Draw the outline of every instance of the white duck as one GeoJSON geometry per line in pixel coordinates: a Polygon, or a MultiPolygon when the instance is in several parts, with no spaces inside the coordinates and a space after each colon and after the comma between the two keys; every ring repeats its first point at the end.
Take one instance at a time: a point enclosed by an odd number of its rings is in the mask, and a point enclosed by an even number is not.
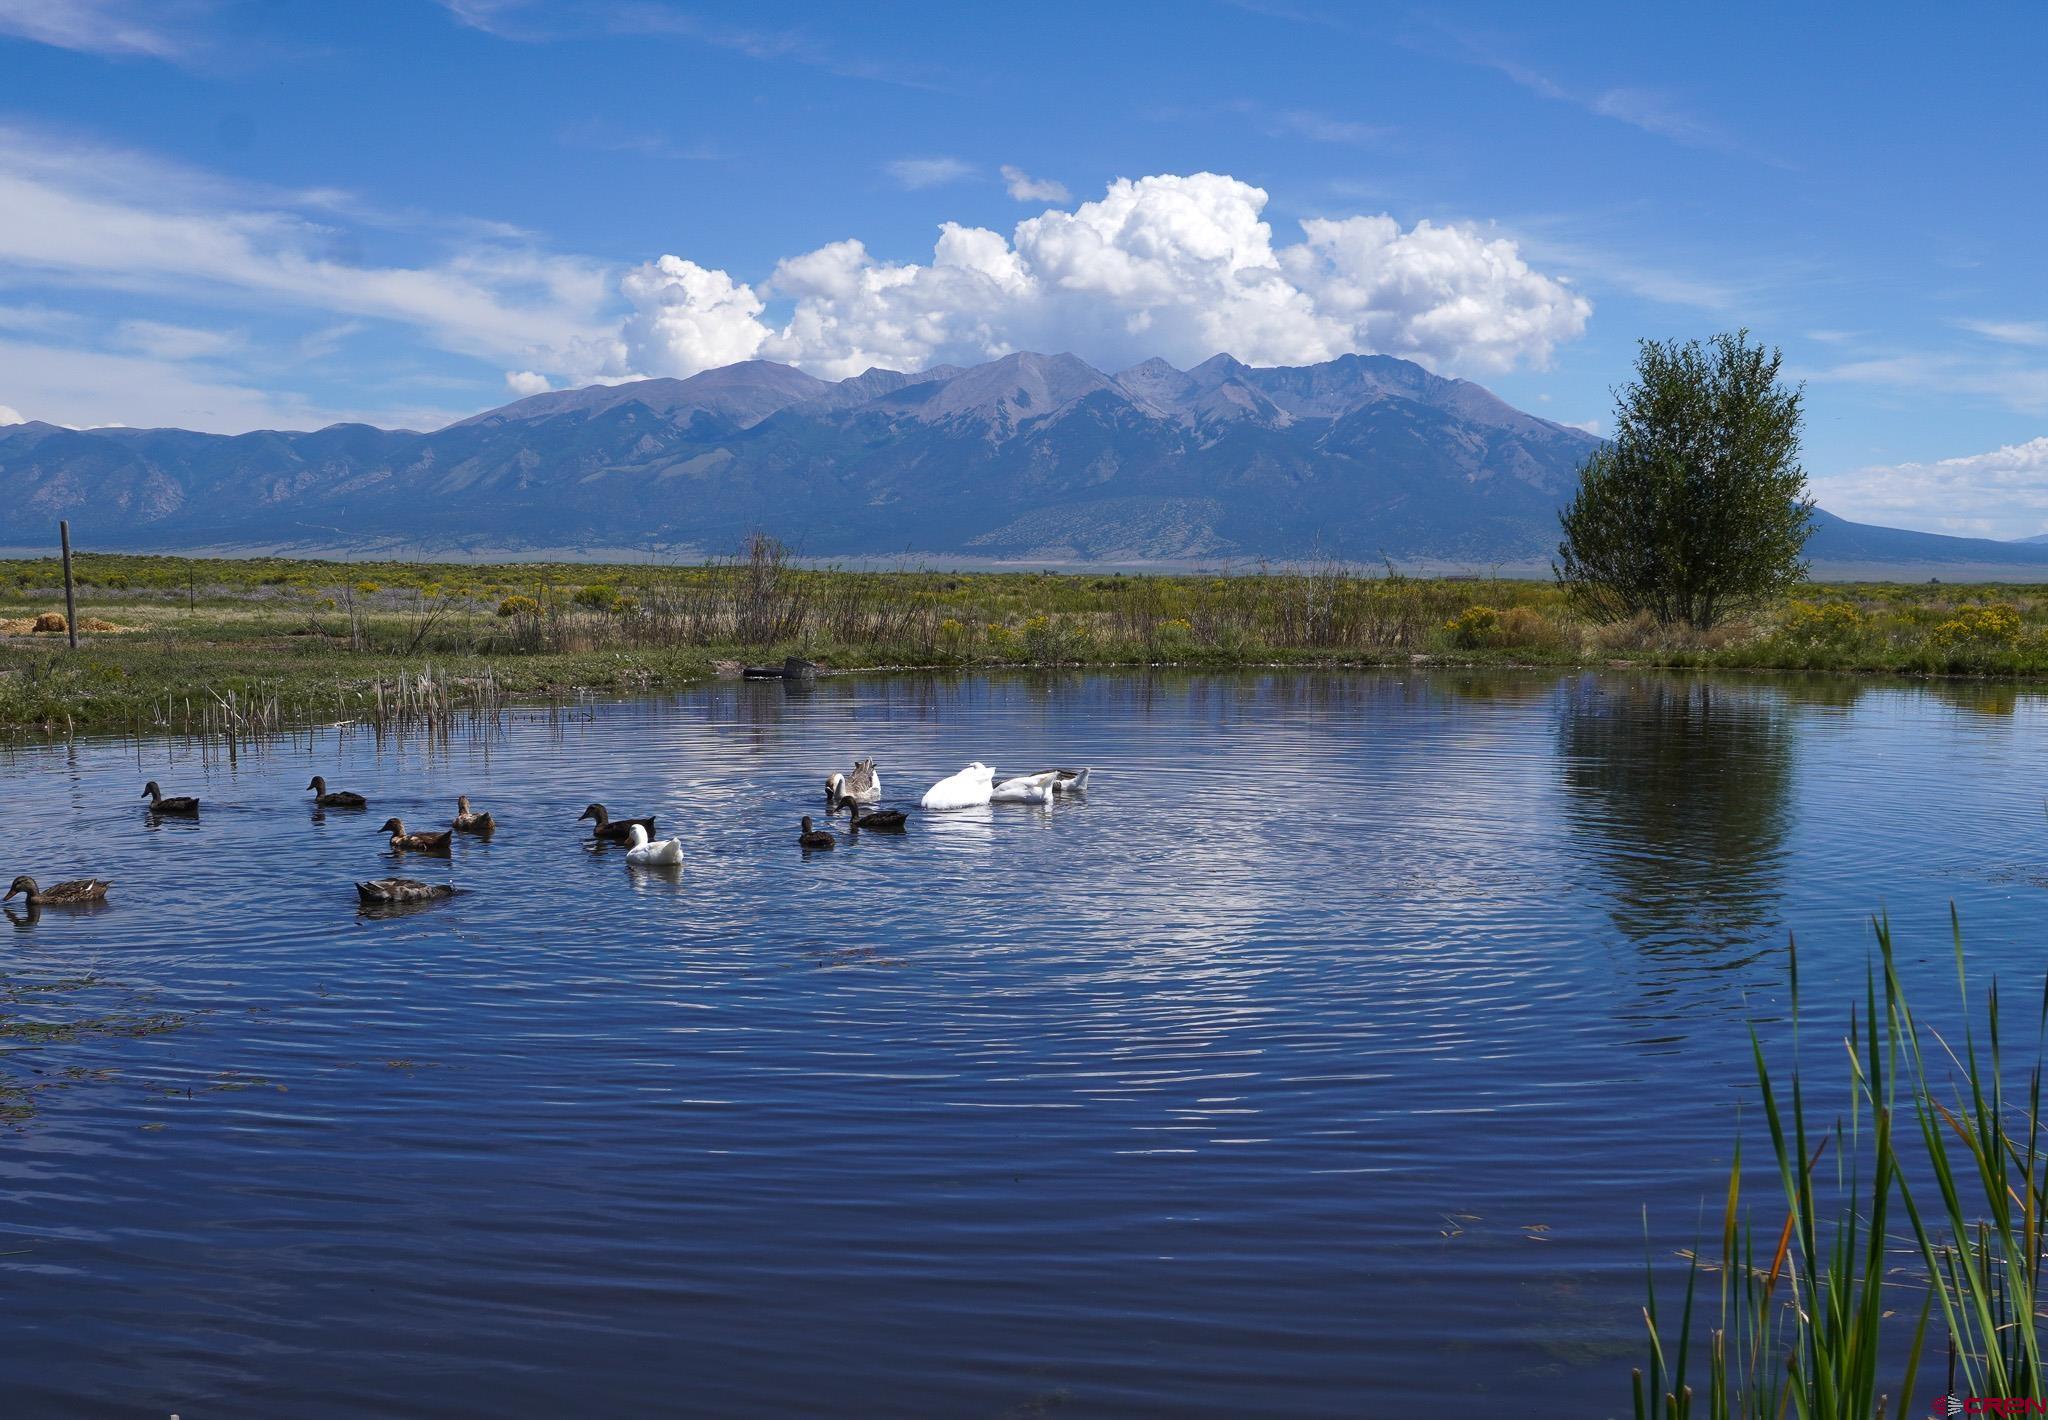
{"type": "Polygon", "coordinates": [[[1053,801],[1057,771],[1045,771],[1036,774],[1014,777],[994,786],[989,797],[989,802],[1000,803],[1049,804],[1053,801]]]}
{"type": "Polygon", "coordinates": [[[975,761],[957,773],[934,784],[922,797],[921,807],[932,810],[958,809],[985,805],[990,802],[993,786],[993,770],[984,764],[975,761]]]}
{"type": "Polygon", "coordinates": [[[681,838],[672,838],[651,842],[645,826],[636,823],[631,826],[629,847],[626,857],[628,864],[636,866],[675,866],[683,861],[681,838]]]}

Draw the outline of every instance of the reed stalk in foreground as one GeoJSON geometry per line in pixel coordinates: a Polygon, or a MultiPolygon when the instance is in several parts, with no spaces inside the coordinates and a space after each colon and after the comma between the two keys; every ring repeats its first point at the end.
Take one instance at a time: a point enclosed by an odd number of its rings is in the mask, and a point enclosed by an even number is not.
{"type": "Polygon", "coordinates": [[[1846,1041],[1852,1076],[1848,1113],[1819,1130],[1811,1126],[1797,1054],[1799,998],[1796,947],[1790,958],[1794,1064],[1781,1087],[1752,1028],[1752,1054],[1785,1204],[1759,1232],[1742,1205],[1742,1161],[1739,1147],[1728,1180],[1717,1266],[1693,1255],[1675,1327],[1661,1314],[1653,1280],[1648,1289],[1649,1361],[1632,1376],[1637,1419],[1857,1420],[1928,1413],[1915,1398],[1931,1328],[1942,1339],[1934,1384],[1982,1414],[2048,1414],[2039,1342],[2044,1210],[2048,1210],[2048,1158],[2041,1132],[2041,1029],[2048,1024],[2048,988],[2036,1024],[2036,1050],[2022,1098],[2007,1095],[1999,990],[1989,992],[1983,1044],[1971,1019],[1960,926],[1951,914],[1963,1026],[1960,1049],[1914,1017],[1899,979],[1888,921],[1875,924],[1879,954],[1846,1041]],[[1713,1276],[1717,1313],[1700,1354],[1693,1344],[1703,1274],[1713,1276]]]}

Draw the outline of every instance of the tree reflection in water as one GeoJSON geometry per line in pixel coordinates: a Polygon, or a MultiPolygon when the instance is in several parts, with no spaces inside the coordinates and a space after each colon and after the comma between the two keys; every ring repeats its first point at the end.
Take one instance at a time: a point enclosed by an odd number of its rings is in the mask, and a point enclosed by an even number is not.
{"type": "Polygon", "coordinates": [[[1785,939],[1780,909],[1793,765],[1793,713],[1778,689],[1671,676],[1587,677],[1567,681],[1561,694],[1560,749],[1568,826],[1585,841],[1616,927],[1637,950],[1660,966],[1649,996],[1669,996],[1696,970],[1735,970],[1769,953],[1785,939]]]}

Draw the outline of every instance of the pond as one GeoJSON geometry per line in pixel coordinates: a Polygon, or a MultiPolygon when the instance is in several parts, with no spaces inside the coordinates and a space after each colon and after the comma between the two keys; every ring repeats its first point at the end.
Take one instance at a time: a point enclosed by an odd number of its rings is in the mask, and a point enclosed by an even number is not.
{"type": "Polygon", "coordinates": [[[1750,1083],[1747,1023],[1782,1034],[1787,935],[1798,933],[1803,999],[1835,1017],[1861,989],[1875,911],[1889,911],[1915,984],[1954,993],[1948,905],[1960,908],[1975,973],[2039,987],[2048,700],[2007,690],[1640,674],[1278,673],[723,682],[678,698],[510,713],[433,736],[336,727],[249,745],[115,739],[0,751],[0,871],[114,879],[104,910],[9,912],[0,934],[0,1376],[9,1415],[420,1416],[511,1414],[1331,1416],[1465,1403],[1541,1415],[1621,1415],[1640,1346],[1645,1207],[1660,1260],[1696,1240],[1717,1202],[1750,1083]],[[397,871],[376,825],[444,826],[459,792],[497,814],[499,832],[402,870],[462,891],[414,912],[363,914],[351,883],[397,871]],[[829,772],[871,754],[910,827],[807,856],[795,839],[829,772]],[[1087,796],[926,816],[915,796],[973,758],[1009,772],[1092,765],[1087,796]],[[593,799],[683,838],[679,872],[638,872],[576,821],[593,799]],[[205,800],[196,823],[149,818],[144,780],[205,800]],[[314,811],[311,774],[370,797],[369,812],[314,811]]]}

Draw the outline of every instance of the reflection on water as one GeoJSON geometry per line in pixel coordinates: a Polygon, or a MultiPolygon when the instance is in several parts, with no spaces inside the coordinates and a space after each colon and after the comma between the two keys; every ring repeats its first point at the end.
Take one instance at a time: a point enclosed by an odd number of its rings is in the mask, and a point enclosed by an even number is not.
{"type": "Polygon", "coordinates": [[[1567,824],[1587,841],[1589,861],[1608,882],[1606,905],[1614,924],[1643,952],[1713,957],[1713,965],[1741,965],[1778,936],[1784,846],[1790,823],[1795,731],[1783,696],[1770,688],[1667,676],[1599,677],[1575,678],[1561,694],[1558,730],[1567,824]]]}
{"type": "Polygon", "coordinates": [[[1893,914],[1909,971],[1946,974],[1946,905],[1959,903],[1984,970],[2037,962],[2048,750],[2042,698],[1981,687],[1900,688],[1847,679],[1282,672],[724,682],[677,698],[518,712],[435,739],[335,727],[250,744],[88,742],[0,751],[0,875],[112,876],[115,896],[98,915],[12,910],[0,943],[0,1332],[7,1416],[516,1414],[1328,1416],[1469,1405],[1528,1414],[1616,1414],[1639,1343],[1642,1207],[1681,1227],[1719,1186],[1747,1069],[1744,1015],[1773,1030],[1785,934],[1797,930],[1815,1027],[1860,985],[1872,909],[1893,914]],[[398,870],[461,890],[410,911],[361,910],[352,884],[394,871],[374,823],[440,824],[460,792],[497,814],[500,832],[398,870]],[[806,856],[794,840],[829,771],[871,755],[910,827],[806,856]],[[1092,764],[1087,797],[930,816],[913,811],[923,787],[976,758],[1010,773],[1092,764]],[[683,838],[681,869],[637,871],[576,821],[593,799],[683,838]],[[150,824],[132,801],[148,777],[206,800],[199,824],[150,824]],[[370,814],[313,810],[301,788],[314,772],[371,797],[370,814]]]}

